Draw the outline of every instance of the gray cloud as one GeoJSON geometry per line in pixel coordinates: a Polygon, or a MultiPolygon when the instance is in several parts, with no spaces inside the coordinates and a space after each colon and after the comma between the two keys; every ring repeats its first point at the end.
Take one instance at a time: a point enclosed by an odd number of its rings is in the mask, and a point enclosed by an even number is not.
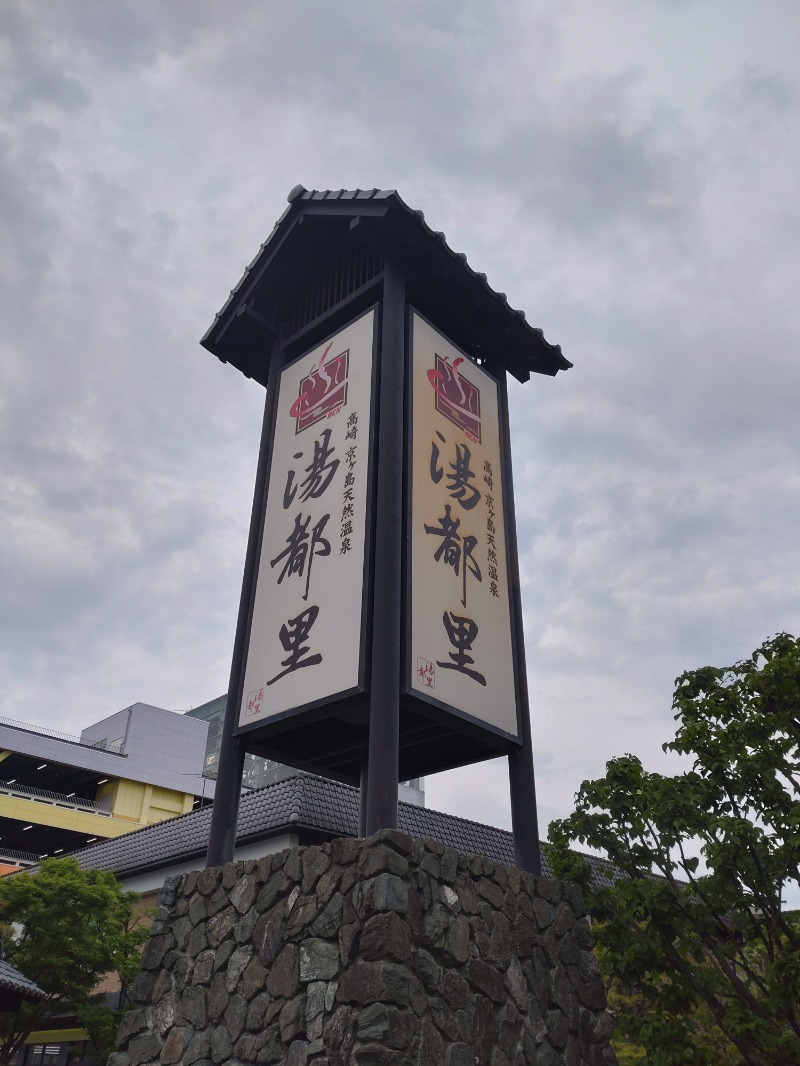
{"type": "MultiPolygon", "coordinates": [[[[612,4],[606,18],[591,4],[507,5],[502,19],[485,3],[296,4],[6,3],[2,15],[8,61],[0,85],[0,225],[4,326],[0,367],[2,714],[74,730],[137,699],[179,708],[214,697],[227,683],[263,399],[261,389],[210,357],[197,343],[299,180],[308,186],[393,186],[576,362],[574,371],[511,389],[519,537],[542,820],[566,812],[574,789],[614,754],[633,749],[652,765],[667,765],[659,744],[670,734],[672,680],[684,667],[736,659],[777,628],[797,629],[797,280],[800,228],[796,199],[798,78],[781,42],[791,29],[779,19],[718,43],[708,28],[731,10],[724,4],[612,4]],[[676,18],[692,47],[674,51],[676,18]]],[[[507,821],[505,767],[496,762],[430,781],[431,802],[474,817],[507,821]]]]}

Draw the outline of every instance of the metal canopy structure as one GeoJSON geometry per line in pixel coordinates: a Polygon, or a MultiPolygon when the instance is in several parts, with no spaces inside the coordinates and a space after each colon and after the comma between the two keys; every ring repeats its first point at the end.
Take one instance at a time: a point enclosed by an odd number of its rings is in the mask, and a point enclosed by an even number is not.
{"type": "Polygon", "coordinates": [[[207,864],[229,861],[232,851],[245,750],[361,786],[361,832],[396,826],[397,782],[505,754],[509,759],[514,830],[519,866],[536,872],[540,867],[511,474],[506,374],[524,383],[535,373],[552,377],[573,364],[478,274],[394,190],[312,191],[296,186],[285,211],[201,341],[205,348],[266,388],[264,421],[207,864]],[[294,502],[305,470],[310,488],[294,502]],[[482,659],[476,666],[474,643],[480,630],[482,659]],[[426,604],[438,581],[451,584],[426,604]],[[330,676],[330,688],[313,687],[317,679],[330,676]],[[327,502],[313,509],[325,489],[327,502]]]}

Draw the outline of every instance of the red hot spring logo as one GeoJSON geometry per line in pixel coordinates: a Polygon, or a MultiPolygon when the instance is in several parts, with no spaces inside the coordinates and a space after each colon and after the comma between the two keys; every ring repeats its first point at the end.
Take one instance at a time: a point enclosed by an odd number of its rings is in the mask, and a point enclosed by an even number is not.
{"type": "Polygon", "coordinates": [[[459,365],[464,362],[463,356],[456,358],[451,365],[447,358],[435,354],[435,368],[427,372],[428,379],[435,392],[436,410],[465,432],[468,438],[477,443],[481,443],[480,390],[459,373],[459,365]]]}
{"type": "Polygon", "coordinates": [[[296,419],[296,434],[325,418],[333,415],[346,404],[347,398],[349,359],[349,349],[326,362],[333,341],[325,349],[318,365],[312,368],[311,373],[301,380],[298,398],[294,402],[290,410],[290,416],[296,419]]]}

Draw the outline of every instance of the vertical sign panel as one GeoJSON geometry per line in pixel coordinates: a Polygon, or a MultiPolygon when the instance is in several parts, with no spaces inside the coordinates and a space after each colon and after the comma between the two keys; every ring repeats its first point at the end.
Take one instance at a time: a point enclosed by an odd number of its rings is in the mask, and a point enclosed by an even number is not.
{"type": "Polygon", "coordinates": [[[358,690],[362,685],[362,659],[365,551],[367,539],[371,412],[376,316],[372,309],[323,344],[299,358],[281,372],[262,544],[238,724],[241,729],[282,713],[358,690]]]}
{"type": "Polygon", "coordinates": [[[516,737],[518,731],[505,528],[497,382],[472,362],[416,312],[412,316],[412,443],[410,684],[414,692],[516,737]]]}

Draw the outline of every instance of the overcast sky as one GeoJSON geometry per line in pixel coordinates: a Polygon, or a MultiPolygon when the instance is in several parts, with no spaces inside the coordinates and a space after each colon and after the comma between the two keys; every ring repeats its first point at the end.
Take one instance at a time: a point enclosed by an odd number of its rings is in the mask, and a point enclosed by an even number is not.
{"type": "MultiPolygon", "coordinates": [[[[71,732],[139,700],[172,709],[188,709],[223,693],[227,685],[258,448],[263,390],[200,348],[199,340],[282,211],[290,188],[395,188],[575,364],[569,372],[511,387],[512,433],[540,823],[567,814],[582,779],[602,775],[606,759],[630,750],[654,770],[671,766],[659,745],[672,736],[672,682],[685,668],[733,663],[778,630],[799,631],[800,499],[797,335],[800,316],[800,8],[795,0],[340,0],[225,0],[3,0],[0,10],[0,243],[1,655],[0,715],[71,732]]],[[[501,761],[428,779],[428,805],[503,826],[509,825],[507,771],[501,761]]]]}

